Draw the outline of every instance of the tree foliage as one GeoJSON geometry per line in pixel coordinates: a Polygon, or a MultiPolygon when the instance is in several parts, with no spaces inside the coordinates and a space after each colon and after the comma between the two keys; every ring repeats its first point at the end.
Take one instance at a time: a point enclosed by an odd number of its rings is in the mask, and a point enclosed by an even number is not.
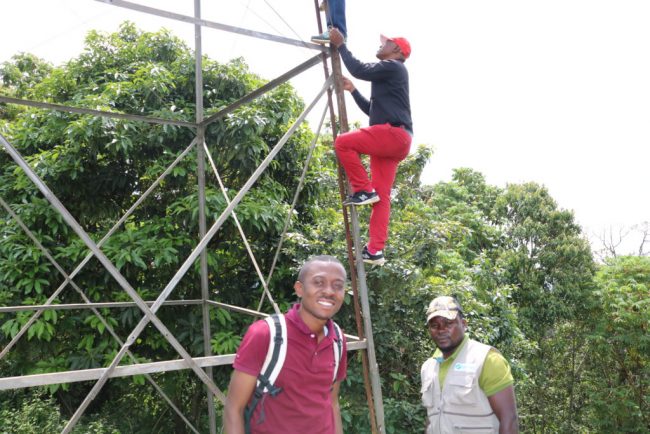
{"type": "Polygon", "coordinates": [[[597,356],[586,360],[591,381],[587,383],[592,402],[590,406],[588,419],[595,430],[603,432],[650,432],[650,400],[648,391],[650,387],[650,288],[650,257],[620,257],[611,260],[599,270],[596,279],[601,300],[592,331],[588,336],[588,352],[597,356]]]}
{"type": "MultiPolygon", "coordinates": [[[[650,266],[645,258],[618,258],[598,267],[571,212],[559,208],[545,187],[534,183],[493,186],[479,173],[469,168],[456,169],[450,181],[424,186],[419,179],[433,153],[430,147],[418,146],[400,166],[395,186],[386,266],[366,269],[373,329],[385,406],[387,433],[421,432],[424,422],[419,393],[419,366],[434,350],[424,326],[424,313],[429,300],[440,294],[456,295],[467,313],[470,336],[500,349],[513,366],[522,429],[526,432],[648,432],[648,279],[650,266]]],[[[196,136],[189,128],[5,105],[0,107],[0,129],[97,243],[196,136]]],[[[194,60],[191,50],[167,31],[143,32],[126,22],[115,34],[89,33],[83,53],[58,68],[25,53],[0,66],[1,94],[93,109],[194,122],[194,60]]],[[[145,301],[155,299],[196,245],[198,238],[197,158],[192,151],[102,246],[102,250],[145,301]]],[[[88,310],[45,310],[0,364],[0,376],[12,376],[107,366],[120,348],[107,327],[124,339],[143,316],[137,308],[100,309],[104,322],[88,310]]],[[[331,137],[324,137],[317,148],[270,286],[275,298],[284,309],[294,300],[291,289],[298,265],[310,255],[328,253],[343,258],[346,248],[331,137]]],[[[289,85],[284,85],[209,126],[205,138],[231,199],[305,106],[289,85]]],[[[313,133],[302,126],[235,210],[264,273],[270,266],[313,133]]],[[[110,380],[88,410],[79,428],[84,432],[183,433],[189,429],[142,377],[110,380]]],[[[0,212],[0,305],[43,304],[65,279],[9,215],[0,212]]],[[[68,273],[88,254],[88,250],[5,153],[0,153],[0,195],[68,273]]],[[[209,289],[214,300],[257,309],[262,291],[234,224],[227,221],[207,247],[209,289]]],[[[5,430],[21,432],[39,424],[42,432],[57,432],[92,387],[92,383],[75,383],[3,393],[0,414],[5,430]]],[[[205,57],[203,72],[206,114],[214,113],[264,83],[240,58],[223,65],[205,57]]],[[[156,375],[156,382],[201,432],[207,431],[205,388],[191,371],[156,375]]],[[[341,399],[345,432],[370,433],[359,353],[353,353],[341,399]]],[[[157,314],[191,355],[204,355],[201,307],[164,305],[157,314]]],[[[94,258],[73,279],[91,301],[129,301],[129,297],[94,258]]],[[[233,353],[250,319],[223,309],[211,308],[211,349],[216,354],[233,353]]],[[[166,340],[150,325],[131,348],[139,362],[178,358],[166,340]]],[[[171,299],[201,298],[199,267],[196,262],[174,290],[171,299]]],[[[4,346],[24,326],[33,312],[0,314],[0,343],[4,346]]],[[[205,195],[209,225],[228,205],[210,172],[205,195]]],[[[348,333],[357,333],[350,296],[337,319],[348,333]]],[[[56,303],[80,303],[83,299],[69,284],[56,299],[56,303]]],[[[230,367],[214,369],[216,384],[227,385],[230,367]]],[[[370,209],[360,208],[363,233],[370,209]]]]}
{"type": "MultiPolygon", "coordinates": [[[[12,106],[3,111],[3,132],[87,232],[97,243],[190,142],[196,133],[189,128],[12,106]]],[[[20,55],[0,68],[4,94],[84,108],[186,121],[194,121],[194,56],[185,44],[165,30],[155,33],[142,32],[127,22],[115,34],[89,33],[83,54],[59,67],[50,66],[32,56],[20,55]]],[[[198,242],[197,155],[192,151],[102,246],[102,250],[144,300],[154,300],[198,242]]],[[[1,364],[3,376],[106,367],[120,346],[107,330],[107,323],[123,340],[143,317],[138,308],[102,309],[103,322],[89,310],[44,311],[1,364]]],[[[231,199],[301,112],[304,104],[289,85],[283,85],[249,105],[240,108],[208,128],[205,137],[231,199]]],[[[269,268],[313,133],[302,126],[239,206],[236,212],[263,270],[269,268]]],[[[0,155],[0,194],[68,274],[89,252],[85,246],[5,152],[0,155]]],[[[3,212],[0,241],[0,300],[4,305],[43,304],[65,279],[9,215],[3,212]]],[[[209,289],[222,302],[255,308],[261,294],[260,283],[245,259],[247,255],[234,224],[227,222],[208,247],[209,289]]],[[[116,381],[105,388],[93,405],[113,420],[121,431],[131,432],[129,417],[115,417],[119,414],[136,416],[140,411],[152,416],[151,424],[141,425],[145,433],[154,423],[183,433],[187,428],[167,406],[124,392],[145,382],[142,377],[116,381]],[[116,399],[115,413],[111,416],[106,405],[116,399]]],[[[251,72],[241,58],[223,65],[206,58],[203,73],[206,114],[215,112],[265,83],[251,72]]],[[[159,317],[192,355],[203,355],[201,306],[161,307],[159,317]]],[[[161,386],[178,406],[200,423],[206,399],[203,387],[190,373],[180,373],[162,377],[161,386]]],[[[94,257],[73,279],[92,302],[131,300],[94,257]]],[[[211,310],[213,334],[210,344],[216,354],[232,353],[249,319],[217,308],[211,310]]],[[[179,357],[151,325],[141,335],[133,349],[139,362],[179,357]]],[[[282,257],[271,284],[276,298],[284,306],[293,298],[290,291],[295,265],[305,257],[289,250],[289,258],[282,257]]],[[[76,409],[92,382],[49,386],[65,409],[76,409]]],[[[202,297],[197,263],[174,289],[171,298],[188,300],[202,297]]],[[[228,206],[212,174],[208,174],[206,204],[209,225],[228,206]]],[[[0,315],[3,347],[26,323],[33,312],[0,315]]],[[[84,302],[69,284],[56,299],[56,303],[84,302]]],[[[310,208],[302,205],[294,217],[299,225],[314,220],[310,208]]],[[[306,191],[318,197],[324,189],[314,175],[307,180],[306,191]]],[[[217,370],[217,383],[226,384],[230,369],[217,370]]],[[[142,395],[156,397],[150,387],[142,389],[142,395]]]]}

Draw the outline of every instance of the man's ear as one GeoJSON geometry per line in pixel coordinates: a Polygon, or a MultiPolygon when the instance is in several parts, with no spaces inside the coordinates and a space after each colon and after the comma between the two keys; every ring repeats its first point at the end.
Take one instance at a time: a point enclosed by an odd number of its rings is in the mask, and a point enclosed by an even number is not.
{"type": "Polygon", "coordinates": [[[302,282],[298,281],[297,280],[294,284],[294,286],[295,294],[298,296],[296,297],[302,298],[303,294],[303,286],[302,282]]]}

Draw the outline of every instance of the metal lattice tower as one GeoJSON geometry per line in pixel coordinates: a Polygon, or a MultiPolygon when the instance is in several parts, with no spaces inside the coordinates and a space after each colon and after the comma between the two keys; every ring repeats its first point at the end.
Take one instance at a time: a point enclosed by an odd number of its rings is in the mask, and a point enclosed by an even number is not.
{"type": "MultiPolygon", "coordinates": [[[[195,37],[196,122],[177,121],[147,116],[115,113],[0,96],[0,102],[101,117],[177,126],[195,130],[197,135],[98,243],[94,241],[4,135],[0,134],[0,144],[83,242],[90,252],[70,273],[66,272],[1,196],[0,205],[17,223],[64,279],[44,304],[0,307],[0,313],[28,311],[34,313],[12,340],[0,350],[0,360],[5,357],[43,312],[54,309],[90,309],[121,347],[109,366],[102,368],[13,377],[0,378],[0,390],[6,390],[90,380],[97,382],[64,428],[63,433],[69,433],[110,378],[143,375],[193,432],[199,432],[155,382],[150,374],[191,368],[205,385],[211,434],[217,433],[214,397],[223,403],[226,397],[213,380],[213,367],[232,364],[235,354],[212,356],[210,344],[210,309],[218,307],[241,313],[261,317],[265,313],[210,300],[206,246],[229,217],[234,219],[265,292],[259,307],[267,296],[276,312],[280,312],[267,288],[278,254],[265,280],[236,217],[235,208],[322,97],[327,94],[327,101],[312,148],[316,143],[325,115],[329,110],[334,139],[337,135],[337,113],[341,132],[348,131],[347,115],[342,87],[340,83],[341,63],[337,50],[301,41],[231,26],[201,19],[201,0],[194,0],[194,16],[187,16],[121,0],[96,0],[118,7],[192,24],[195,37]],[[101,249],[104,244],[177,165],[194,150],[196,154],[198,169],[199,213],[199,241],[156,300],[144,301],[101,249]],[[251,176],[233,199],[229,200],[205,141],[205,130],[212,123],[319,63],[323,65],[325,81],[317,95],[251,176]],[[204,116],[202,64],[202,31],[204,27],[311,49],[317,54],[209,117],[204,116]],[[192,357],[156,315],[160,307],[170,305],[201,306],[204,357],[192,357]],[[129,296],[132,301],[93,303],[73,279],[93,257],[97,258],[106,270],[129,296]],[[153,324],[179,355],[180,359],[140,364],[129,349],[149,323],[153,324]],[[101,314],[99,308],[139,307],[144,316],[126,339],[122,340],[101,314]],[[206,157],[220,185],[228,206],[209,228],[206,216],[206,157]],[[170,300],[173,290],[197,259],[200,264],[201,300],[170,300]],[[78,293],[84,302],[75,304],[53,304],[60,293],[70,287],[78,293]],[[119,365],[127,356],[134,364],[119,365]],[[331,61],[333,76],[329,72],[328,57],[331,61]]],[[[352,286],[357,336],[346,335],[349,350],[361,350],[364,380],[373,433],[385,433],[381,387],[375,355],[365,270],[361,255],[361,245],[358,216],[354,207],[342,207],[347,244],[349,272],[352,286]]],[[[340,199],[345,198],[348,189],[340,166],[338,171],[340,199]]],[[[318,0],[314,0],[318,29],[322,33],[318,0]]],[[[293,210],[302,186],[302,180],[294,197],[293,210]]]]}

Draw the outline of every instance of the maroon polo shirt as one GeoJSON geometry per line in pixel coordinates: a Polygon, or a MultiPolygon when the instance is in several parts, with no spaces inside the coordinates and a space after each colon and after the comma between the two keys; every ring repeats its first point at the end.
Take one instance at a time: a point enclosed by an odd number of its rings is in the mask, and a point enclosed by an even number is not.
{"type": "MultiPolygon", "coordinates": [[[[252,434],[305,434],[335,434],[334,415],[331,400],[331,392],[335,361],[332,346],[336,337],[331,319],[327,324],[328,334],[319,344],[315,334],[311,332],[298,313],[300,305],[296,303],[286,315],[288,345],[285,362],[275,384],[283,389],[276,397],[266,395],[257,405],[251,423],[252,434]],[[263,410],[264,416],[260,424],[260,415],[263,410]]],[[[266,322],[259,320],[250,326],[239,347],[233,365],[234,369],[258,377],[269,347],[270,331],[266,322]]],[[[347,358],[345,338],[343,341],[343,351],[336,381],[341,381],[346,377],[347,358]]]]}

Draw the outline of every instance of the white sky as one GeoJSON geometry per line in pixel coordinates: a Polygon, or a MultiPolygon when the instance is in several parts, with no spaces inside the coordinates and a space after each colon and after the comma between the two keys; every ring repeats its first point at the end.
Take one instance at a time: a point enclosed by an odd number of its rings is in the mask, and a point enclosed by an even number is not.
{"type": "MultiPolygon", "coordinates": [[[[650,2],[646,0],[481,0],[451,1],[401,0],[347,0],[348,46],[359,59],[371,61],[378,46],[378,33],[409,38],[414,51],[407,63],[411,79],[411,98],[415,132],[414,143],[434,145],[435,154],[424,175],[426,183],[450,179],[452,168],[470,167],[483,173],[489,183],[497,185],[533,181],[545,185],[562,208],[572,209],[588,235],[613,227],[630,226],[650,220],[648,168],[650,164],[650,2]]],[[[88,29],[112,31],[125,19],[148,31],[165,26],[194,46],[193,26],[89,0],[3,0],[0,30],[0,63],[20,51],[30,52],[58,64],[80,53],[88,29]]],[[[313,0],[202,0],[203,17],[208,20],[304,40],[317,32],[313,0]],[[277,11],[291,27],[285,25],[269,6],[277,11]]],[[[203,33],[204,53],[221,62],[242,55],[254,71],[270,80],[312,56],[312,51],[204,28],[203,33]]],[[[318,65],[292,82],[308,103],[324,81],[322,68],[318,65]]],[[[145,5],[193,16],[193,0],[137,0],[145,5]]],[[[349,120],[368,121],[348,98],[349,120]]],[[[625,249],[638,249],[638,240],[631,234],[625,249]]],[[[357,84],[365,94],[369,88],[365,83],[357,84]]]]}

